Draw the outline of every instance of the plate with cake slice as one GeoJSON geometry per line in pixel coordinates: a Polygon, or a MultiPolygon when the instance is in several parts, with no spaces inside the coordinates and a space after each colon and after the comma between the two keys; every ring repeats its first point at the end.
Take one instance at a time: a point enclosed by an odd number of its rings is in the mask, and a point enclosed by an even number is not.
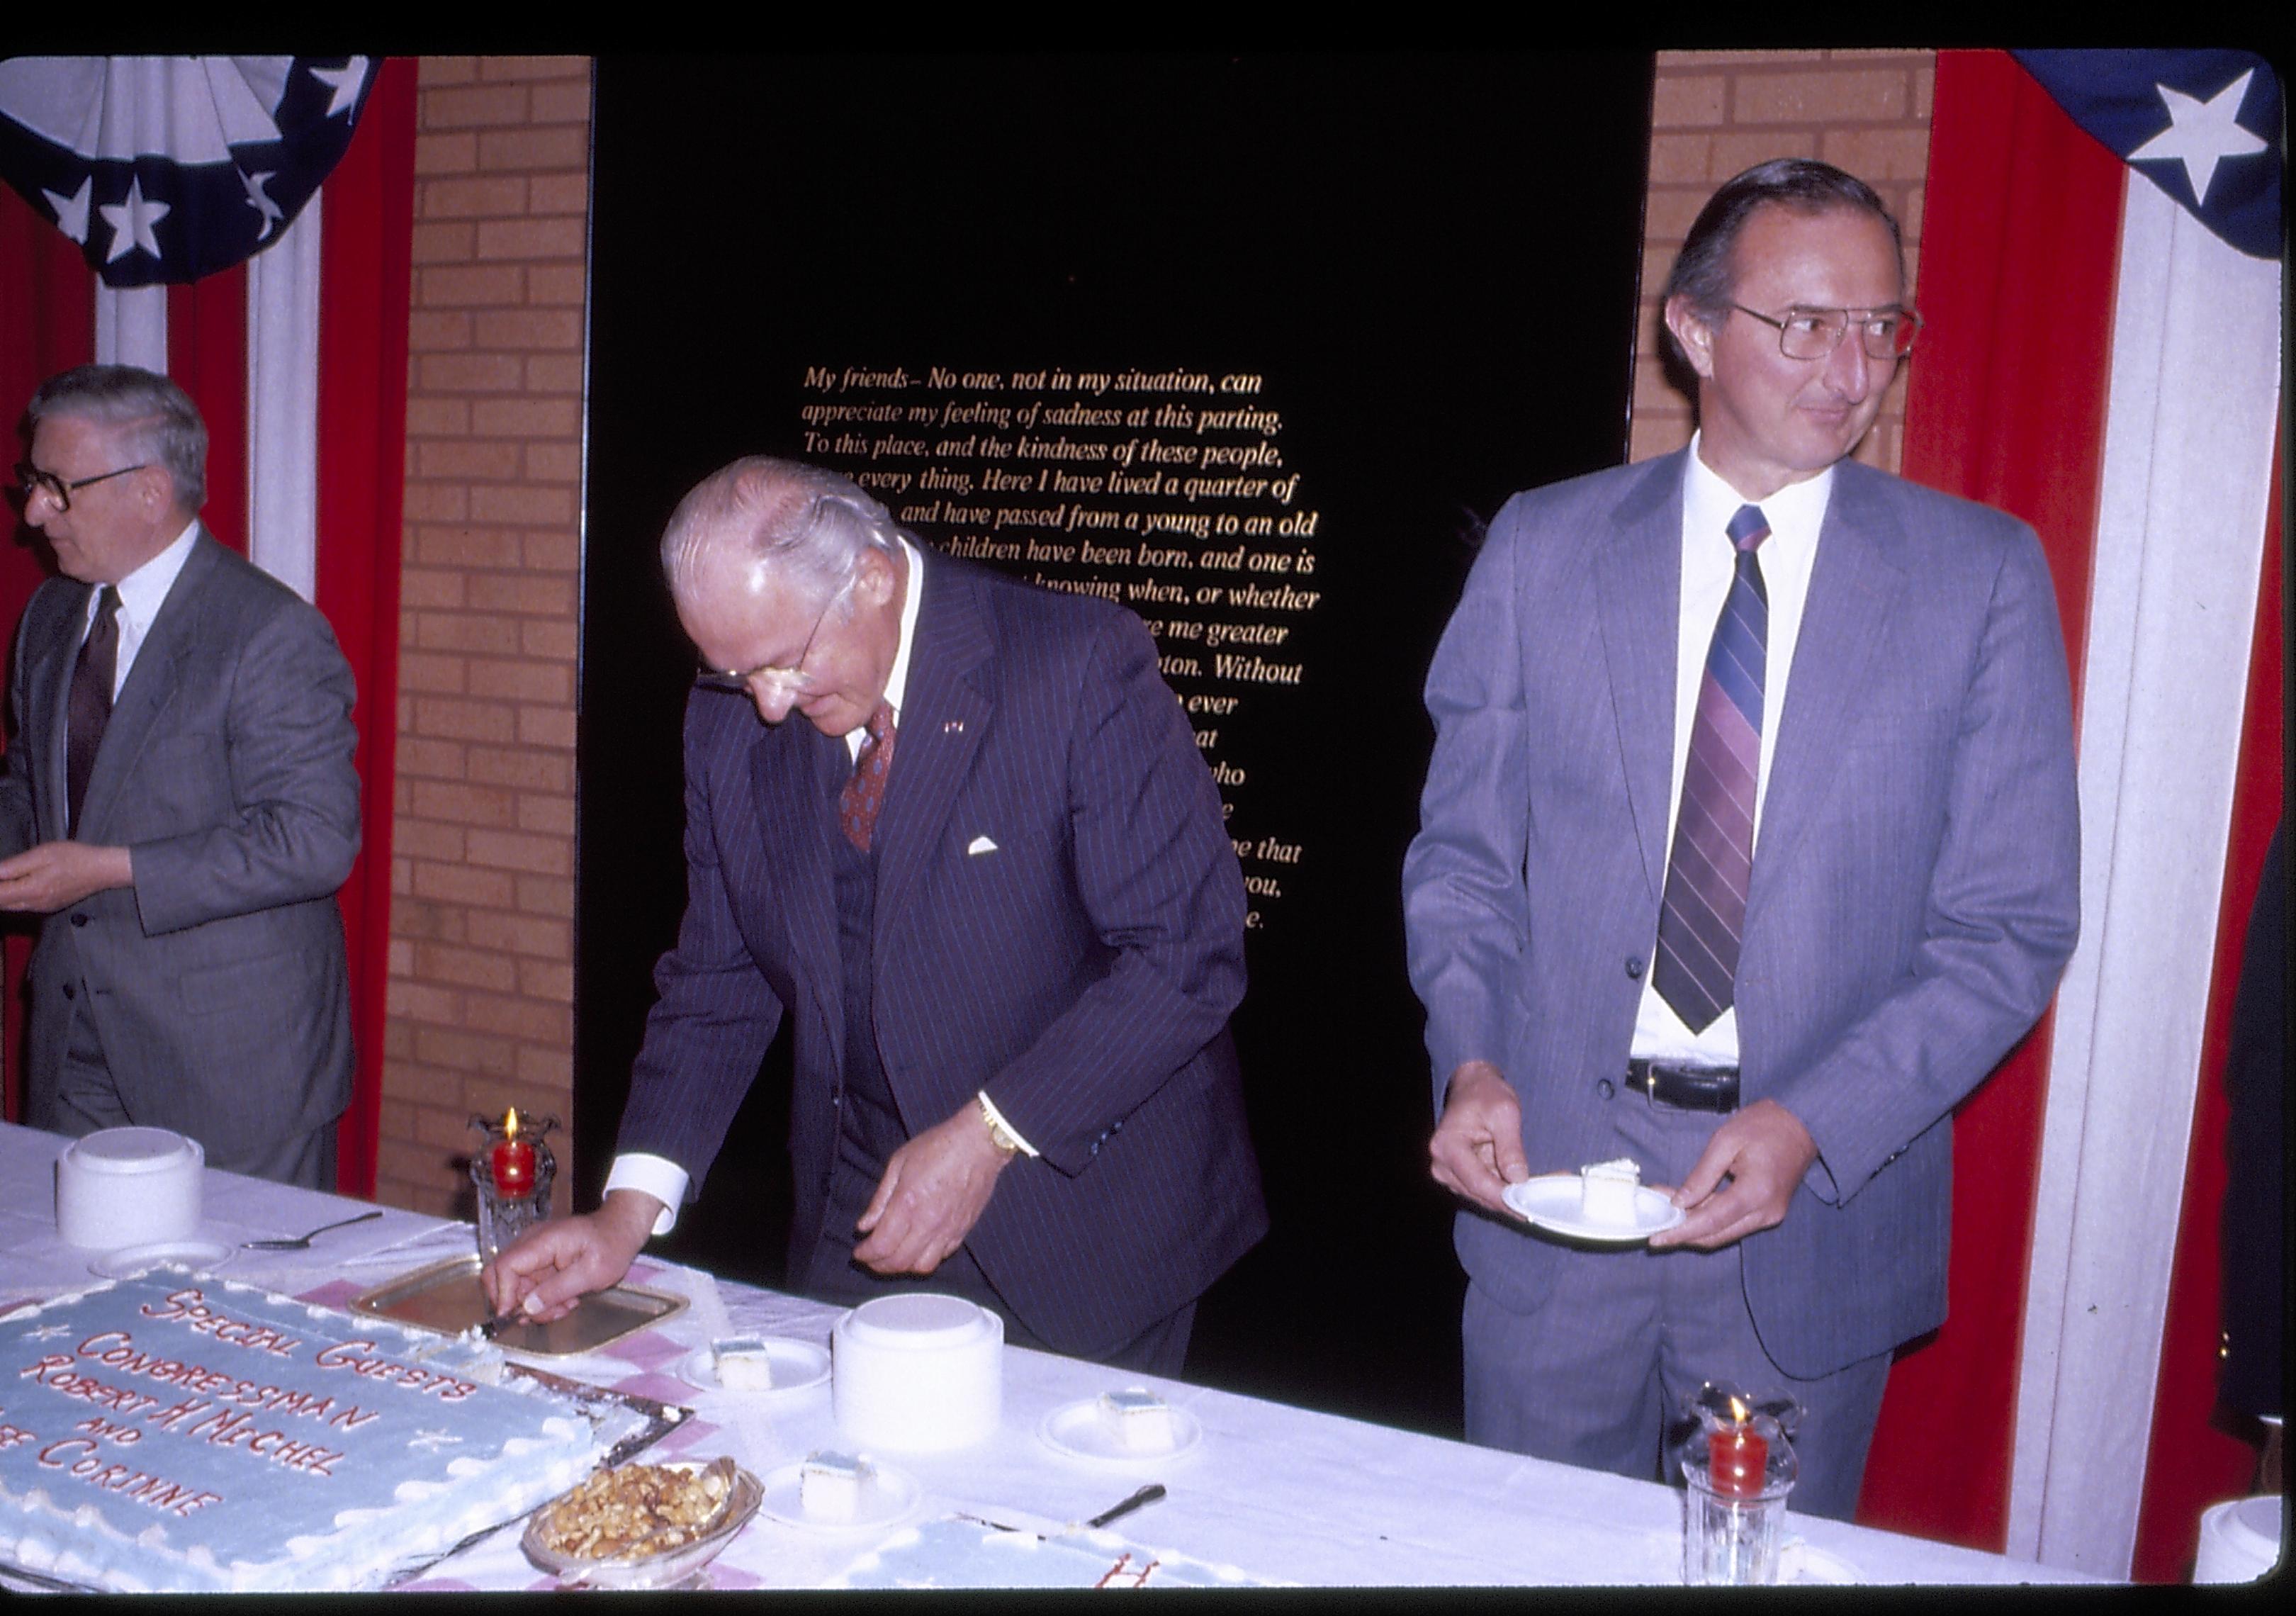
{"type": "Polygon", "coordinates": [[[1535,1226],[1577,1240],[1602,1243],[1634,1243],[1681,1223],[1685,1214],[1660,1192],[1641,1185],[1639,1167],[1630,1160],[1623,1159],[1585,1166],[1577,1171],[1541,1174],[1506,1187],[1502,1195],[1506,1204],[1535,1226]]]}
{"type": "Polygon", "coordinates": [[[1143,1386],[1119,1388],[1054,1408],[1040,1423],[1037,1435],[1047,1447],[1067,1457],[1118,1465],[1162,1462],[1195,1448],[1202,1433],[1198,1421],[1187,1409],[1171,1405],[1143,1386]]]}

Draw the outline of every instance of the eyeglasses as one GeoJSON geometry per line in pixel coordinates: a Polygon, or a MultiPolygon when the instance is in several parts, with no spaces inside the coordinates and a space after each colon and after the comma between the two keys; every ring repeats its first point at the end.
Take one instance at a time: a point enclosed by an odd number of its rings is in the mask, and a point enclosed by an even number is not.
{"type": "Polygon", "coordinates": [[[152,463],[141,463],[91,477],[68,482],[53,473],[24,462],[13,466],[13,473],[19,485],[19,497],[27,503],[35,493],[46,493],[60,513],[70,512],[71,493],[147,467],[152,463]]]}
{"type": "Polygon", "coordinates": [[[1842,341],[1853,321],[1858,327],[1864,352],[1874,360],[1893,361],[1909,353],[1923,322],[1911,308],[1848,309],[1793,308],[1782,318],[1774,318],[1734,302],[1729,307],[1777,330],[1784,356],[1801,362],[1828,359],[1842,341]]]}
{"type": "Polygon", "coordinates": [[[810,692],[815,681],[805,670],[821,626],[832,607],[851,588],[851,578],[825,601],[794,664],[787,666],[760,665],[746,671],[721,670],[704,664],[698,667],[695,680],[697,687],[748,695],[762,682],[778,695],[792,698],[810,692]]]}

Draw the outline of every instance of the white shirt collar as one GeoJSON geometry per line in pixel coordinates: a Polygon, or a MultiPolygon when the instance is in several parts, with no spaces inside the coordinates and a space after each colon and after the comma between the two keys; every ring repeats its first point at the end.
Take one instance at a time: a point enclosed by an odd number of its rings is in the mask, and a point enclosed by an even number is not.
{"type": "MultiPolygon", "coordinates": [[[[905,537],[895,536],[906,562],[906,584],[896,654],[887,681],[883,699],[892,709],[897,727],[905,701],[906,681],[922,588],[924,565],[919,548],[910,544],[905,537]]],[[[866,736],[865,725],[849,732],[845,738],[856,757],[866,736]]]]}
{"type": "Polygon", "coordinates": [[[1758,504],[1770,527],[1772,537],[1764,541],[1763,551],[1767,555],[1778,538],[1784,537],[1795,548],[1814,545],[1828,504],[1834,468],[1830,465],[1813,477],[1783,487],[1760,501],[1749,501],[1699,456],[1700,434],[1693,434],[1684,488],[1685,532],[1722,532],[1742,504],[1758,504]]]}
{"type": "MultiPolygon", "coordinates": [[[[120,603],[119,616],[138,640],[147,632],[186,562],[200,529],[196,519],[168,545],[116,584],[120,603]]],[[[101,594],[100,585],[90,595],[86,620],[92,623],[101,594]]]]}

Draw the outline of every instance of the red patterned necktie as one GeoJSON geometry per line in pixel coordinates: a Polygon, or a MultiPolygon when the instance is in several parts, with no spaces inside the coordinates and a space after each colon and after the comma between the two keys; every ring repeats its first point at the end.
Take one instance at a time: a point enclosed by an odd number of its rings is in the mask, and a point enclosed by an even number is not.
{"type": "Polygon", "coordinates": [[[1693,1034],[1702,1031],[1732,1005],[1750,878],[1763,718],[1767,611],[1767,594],[1755,550],[1770,531],[1758,506],[1742,505],[1726,528],[1737,552],[1734,578],[1714,635],[1699,693],[1662,903],[1652,980],[1660,995],[1693,1034]]]}
{"type": "Polygon", "coordinates": [[[857,756],[854,770],[840,794],[839,813],[842,832],[857,849],[865,853],[871,849],[873,828],[883,800],[887,780],[895,749],[896,729],[890,703],[881,701],[866,725],[866,736],[857,756]]]}

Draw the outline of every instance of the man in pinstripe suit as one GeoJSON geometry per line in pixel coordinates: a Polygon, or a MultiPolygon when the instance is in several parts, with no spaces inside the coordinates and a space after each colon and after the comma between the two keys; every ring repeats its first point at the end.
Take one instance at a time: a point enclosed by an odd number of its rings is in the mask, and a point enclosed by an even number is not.
{"type": "Polygon", "coordinates": [[[496,1304],[550,1317],[621,1275],[650,1234],[665,1232],[714,1155],[764,1053],[786,1017],[796,1046],[791,1145],[799,1194],[788,1265],[791,1285],[839,1301],[915,1286],[962,1293],[1002,1314],[1011,1340],[1169,1374],[1180,1372],[1196,1298],[1266,1230],[1227,1016],[1243,989],[1244,890],[1212,782],[1137,619],[1104,603],[1044,592],[919,549],[874,501],[841,476],[758,457],[728,465],[687,495],[663,536],[664,570],[703,669],[685,718],[688,904],[677,944],[664,958],[603,1205],[596,1214],[545,1226],[488,1274],[496,1304]]]}

